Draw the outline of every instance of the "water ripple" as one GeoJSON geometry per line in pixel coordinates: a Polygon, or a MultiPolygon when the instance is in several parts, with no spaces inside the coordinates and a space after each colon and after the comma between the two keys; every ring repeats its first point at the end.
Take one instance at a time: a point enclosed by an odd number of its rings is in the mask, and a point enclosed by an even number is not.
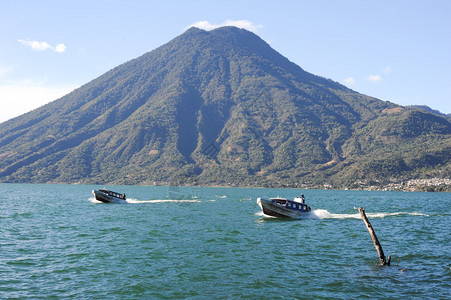
{"type": "Polygon", "coordinates": [[[98,205],[90,201],[92,186],[50,185],[20,185],[0,184],[0,194],[9,194],[0,203],[0,298],[37,299],[86,299],[138,299],[171,298],[215,299],[230,298],[270,299],[277,298],[300,299],[414,298],[445,299],[450,298],[451,267],[449,260],[451,216],[448,208],[449,196],[445,194],[377,192],[327,191],[304,190],[314,210],[304,218],[296,220],[269,218],[260,213],[254,199],[261,194],[294,196],[298,191],[293,190],[210,188],[203,188],[202,197],[195,199],[167,199],[167,187],[116,187],[133,196],[126,205],[98,205]],[[393,254],[392,267],[381,267],[371,238],[358,213],[353,207],[364,206],[386,254],[393,254]]]}

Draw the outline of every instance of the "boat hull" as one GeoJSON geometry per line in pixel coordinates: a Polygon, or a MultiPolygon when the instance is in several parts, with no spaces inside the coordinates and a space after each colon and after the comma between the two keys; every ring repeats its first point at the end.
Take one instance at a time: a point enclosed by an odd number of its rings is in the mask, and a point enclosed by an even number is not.
{"type": "Polygon", "coordinates": [[[284,201],[278,201],[271,199],[258,198],[257,203],[260,207],[265,215],[274,217],[289,218],[300,218],[306,215],[311,210],[309,206],[305,204],[300,204],[290,200],[282,199],[284,201]],[[292,206],[287,208],[287,205],[292,206]]]}
{"type": "Polygon", "coordinates": [[[96,190],[91,191],[94,195],[96,200],[100,201],[104,203],[127,203],[126,199],[124,199],[112,196],[104,192],[96,190]]]}

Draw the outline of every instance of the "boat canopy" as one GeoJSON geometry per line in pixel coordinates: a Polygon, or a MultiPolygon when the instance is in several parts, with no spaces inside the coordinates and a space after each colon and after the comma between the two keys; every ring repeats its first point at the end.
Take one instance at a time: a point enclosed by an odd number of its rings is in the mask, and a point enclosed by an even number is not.
{"type": "Polygon", "coordinates": [[[112,191],[101,189],[99,191],[109,195],[117,198],[124,199],[126,198],[126,195],[124,194],[120,194],[112,191]]]}

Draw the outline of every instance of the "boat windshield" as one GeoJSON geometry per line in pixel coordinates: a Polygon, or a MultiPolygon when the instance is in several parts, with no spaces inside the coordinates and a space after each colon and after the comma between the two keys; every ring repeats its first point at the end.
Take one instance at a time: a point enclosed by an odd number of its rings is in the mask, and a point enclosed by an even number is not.
{"type": "Polygon", "coordinates": [[[121,199],[125,199],[125,194],[120,194],[112,191],[106,190],[100,190],[100,191],[113,197],[119,198],[121,199]]]}
{"type": "Polygon", "coordinates": [[[287,200],[286,199],[272,198],[271,200],[277,204],[285,206],[287,202],[287,200]]]}

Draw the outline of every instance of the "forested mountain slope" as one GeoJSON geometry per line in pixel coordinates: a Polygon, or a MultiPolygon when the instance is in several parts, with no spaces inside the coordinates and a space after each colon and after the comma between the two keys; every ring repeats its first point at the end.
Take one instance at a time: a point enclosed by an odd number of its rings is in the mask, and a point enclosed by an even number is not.
{"type": "Polygon", "coordinates": [[[446,118],[414,108],[404,107],[363,95],[325,78],[308,73],[278,53],[256,35],[243,29],[225,27],[210,31],[192,28],[161,47],[119,66],[61,98],[29,113],[0,124],[0,182],[28,182],[146,184],[191,184],[247,186],[313,186],[324,185],[341,188],[365,185],[383,185],[395,181],[428,177],[450,178],[451,124],[446,118]]]}

